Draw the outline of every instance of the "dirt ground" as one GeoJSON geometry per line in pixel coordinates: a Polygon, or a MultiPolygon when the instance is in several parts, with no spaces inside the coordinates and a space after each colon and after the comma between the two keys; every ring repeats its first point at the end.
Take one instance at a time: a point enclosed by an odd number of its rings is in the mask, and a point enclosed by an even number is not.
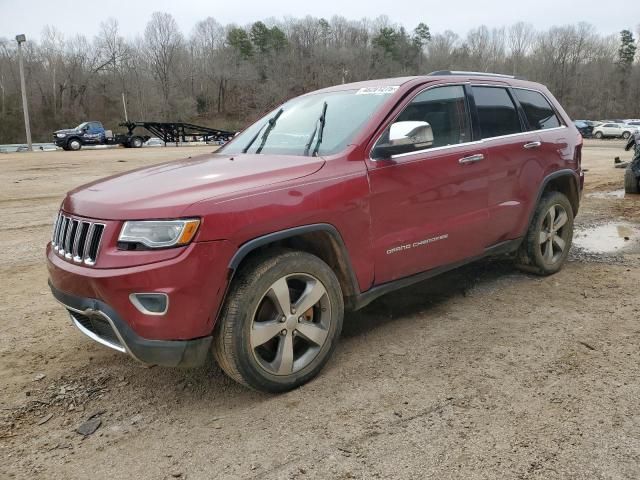
{"type": "Polygon", "coordinates": [[[610,226],[615,235],[603,241],[605,253],[575,248],[564,271],[543,279],[516,271],[506,259],[486,260],[377,300],[361,312],[347,314],[343,335],[334,357],[316,380],[283,396],[252,392],[227,379],[215,364],[196,370],[148,368],[79,334],[48,290],[43,250],[51,231],[53,218],[66,190],[99,177],[168,159],[206,153],[211,147],[8,154],[0,155],[0,282],[2,286],[0,321],[0,478],[189,478],[302,479],[325,478],[462,478],[466,479],[517,478],[635,479],[640,477],[640,250],[637,227],[640,223],[640,199],[620,196],[624,170],[613,168],[613,157],[630,158],[620,141],[588,141],[582,161],[587,170],[586,191],[577,221],[578,235],[588,242],[592,227],[610,226]],[[94,434],[84,437],[75,431],[90,416],[102,423],[94,434]]]}

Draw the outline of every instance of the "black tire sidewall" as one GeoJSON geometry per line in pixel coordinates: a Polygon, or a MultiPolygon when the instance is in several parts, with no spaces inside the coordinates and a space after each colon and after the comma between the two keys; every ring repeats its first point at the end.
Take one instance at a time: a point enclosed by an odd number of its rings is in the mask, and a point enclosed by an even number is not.
{"type": "Polygon", "coordinates": [[[633,171],[630,164],[625,170],[624,181],[625,189],[625,193],[636,194],[640,193],[640,181],[633,171]]]}
{"type": "MultiPolygon", "coordinates": [[[[306,382],[317,374],[327,362],[336,346],[342,327],[344,309],[342,296],[338,280],[330,267],[317,257],[303,252],[290,252],[278,256],[275,261],[270,262],[266,270],[262,272],[248,288],[243,288],[240,292],[230,293],[235,298],[230,298],[230,302],[242,302],[242,308],[233,309],[237,313],[235,318],[225,318],[220,321],[231,322],[233,330],[232,340],[233,348],[236,353],[236,368],[248,385],[256,389],[273,392],[279,392],[292,389],[306,382]],[[254,313],[264,295],[274,282],[283,277],[295,273],[305,273],[313,276],[323,283],[329,297],[332,318],[326,342],[313,360],[306,367],[286,377],[271,374],[262,368],[254,357],[250,344],[250,332],[254,313]]],[[[255,271],[265,267],[263,262],[256,268],[242,273],[250,276],[255,271]]]]}

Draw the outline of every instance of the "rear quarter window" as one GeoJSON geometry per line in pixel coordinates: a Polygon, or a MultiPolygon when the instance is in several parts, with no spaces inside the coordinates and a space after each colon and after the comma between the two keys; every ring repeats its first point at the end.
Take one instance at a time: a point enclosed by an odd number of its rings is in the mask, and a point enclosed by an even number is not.
{"type": "Polygon", "coordinates": [[[527,118],[529,125],[532,130],[541,130],[560,127],[561,123],[556,113],[546,98],[539,92],[529,90],[514,88],[513,91],[521,105],[527,118]]]}

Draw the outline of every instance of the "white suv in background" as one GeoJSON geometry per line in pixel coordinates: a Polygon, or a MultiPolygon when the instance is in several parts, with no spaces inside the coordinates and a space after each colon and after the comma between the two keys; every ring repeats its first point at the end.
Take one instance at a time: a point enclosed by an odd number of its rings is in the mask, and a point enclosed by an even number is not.
{"type": "Polygon", "coordinates": [[[593,129],[593,136],[598,139],[606,137],[612,137],[628,139],[633,134],[640,133],[640,127],[634,125],[630,125],[622,123],[605,123],[598,126],[593,129]]]}

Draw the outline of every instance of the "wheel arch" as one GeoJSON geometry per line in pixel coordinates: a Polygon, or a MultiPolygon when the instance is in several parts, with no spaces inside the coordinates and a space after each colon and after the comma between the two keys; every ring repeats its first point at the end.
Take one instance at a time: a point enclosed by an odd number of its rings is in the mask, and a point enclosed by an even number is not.
{"type": "Polygon", "coordinates": [[[267,234],[248,241],[241,245],[229,262],[229,268],[231,272],[229,283],[230,284],[236,271],[251,257],[267,250],[282,247],[303,251],[315,255],[325,262],[335,273],[340,284],[346,306],[352,306],[355,299],[360,292],[357,281],[346,246],[338,230],[333,225],[322,223],[291,228],[267,234]]]}
{"type": "Polygon", "coordinates": [[[579,179],[577,174],[574,170],[568,169],[564,169],[552,173],[545,177],[540,188],[528,222],[530,223],[535,211],[535,207],[540,201],[544,194],[551,191],[556,191],[564,194],[568,198],[573,210],[574,217],[577,215],[580,202],[580,194],[579,179]]]}

